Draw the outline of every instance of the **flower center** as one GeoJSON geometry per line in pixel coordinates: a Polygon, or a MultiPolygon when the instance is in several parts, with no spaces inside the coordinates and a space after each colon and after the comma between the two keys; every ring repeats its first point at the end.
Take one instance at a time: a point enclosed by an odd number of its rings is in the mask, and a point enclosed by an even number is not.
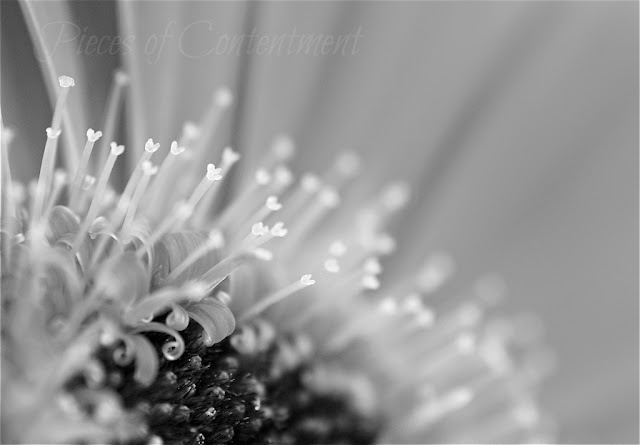
{"type": "MultiPolygon", "coordinates": [[[[183,333],[186,346],[185,353],[175,361],[162,359],[157,380],[147,388],[134,381],[134,366],[120,367],[112,359],[115,346],[101,350],[100,357],[106,369],[106,384],[121,395],[124,407],[139,414],[146,424],[145,434],[140,443],[202,444],[217,443],[256,444],[333,443],[373,443],[382,426],[378,412],[362,403],[364,387],[354,384],[362,376],[352,376],[345,370],[334,369],[315,359],[313,345],[307,337],[296,333],[276,333],[272,325],[258,319],[251,324],[241,326],[234,334],[212,347],[207,347],[202,343],[201,328],[193,322],[183,333]]],[[[159,351],[167,337],[151,332],[147,337],[159,351]]]]}

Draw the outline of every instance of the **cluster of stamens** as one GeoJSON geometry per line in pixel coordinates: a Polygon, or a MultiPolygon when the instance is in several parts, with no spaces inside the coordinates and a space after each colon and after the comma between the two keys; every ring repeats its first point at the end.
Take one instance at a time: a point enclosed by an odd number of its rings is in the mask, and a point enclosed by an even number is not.
{"type": "Polygon", "coordinates": [[[291,139],[278,137],[240,193],[227,206],[220,206],[225,180],[240,157],[231,147],[212,151],[215,131],[233,98],[227,89],[218,89],[200,125],[187,123],[160,163],[161,144],[147,140],[121,193],[110,183],[113,170],[126,149],[113,140],[118,106],[127,78],[119,72],[115,77],[104,132],[88,129],[82,151],[67,141],[63,154],[67,169],[55,170],[62,115],[73,78],[59,77],[60,92],[47,137],[39,178],[26,188],[10,180],[7,138],[3,137],[2,220],[3,362],[3,386],[12,385],[7,397],[16,404],[14,432],[30,428],[25,440],[63,442],[84,441],[194,443],[370,443],[381,433],[382,416],[391,439],[456,431],[456,419],[466,419],[474,428],[460,430],[454,441],[528,437],[545,430],[531,398],[531,389],[545,369],[540,358],[526,364],[527,373],[511,355],[512,344],[538,344],[504,325],[483,321],[485,311],[496,301],[496,285],[469,296],[436,298],[453,273],[454,265],[448,254],[431,255],[414,279],[398,280],[382,287],[382,258],[395,250],[396,242],[384,229],[410,198],[407,185],[394,182],[349,214],[349,223],[321,229],[341,201],[346,186],[359,173],[360,160],[353,152],[342,153],[323,175],[307,173],[297,179],[286,165],[295,152],[291,139]],[[488,401],[496,386],[501,391],[495,406],[488,401]],[[375,381],[385,390],[369,390],[375,381]]]}

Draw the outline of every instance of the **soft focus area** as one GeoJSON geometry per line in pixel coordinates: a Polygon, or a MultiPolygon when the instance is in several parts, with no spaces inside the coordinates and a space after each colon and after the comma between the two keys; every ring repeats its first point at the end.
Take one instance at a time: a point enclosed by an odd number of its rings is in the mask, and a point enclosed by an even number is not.
{"type": "MultiPolygon", "coordinates": [[[[405,179],[413,188],[408,212],[395,225],[399,253],[384,266],[389,277],[415,265],[428,252],[445,249],[458,263],[451,292],[468,288],[479,275],[496,272],[508,283],[508,310],[537,314],[545,327],[547,342],[556,353],[555,369],[543,389],[542,400],[557,421],[561,443],[639,443],[638,433],[638,244],[638,2],[232,2],[126,2],[138,19],[123,25],[122,7],[110,2],[51,2],[40,9],[39,23],[47,26],[49,53],[57,72],[74,76],[77,87],[69,101],[71,114],[86,127],[99,128],[113,70],[123,66],[141,85],[126,105],[137,126],[119,129],[122,140],[141,145],[151,136],[166,148],[177,135],[184,121],[201,116],[215,88],[227,84],[236,94],[236,104],[216,145],[232,144],[248,160],[234,180],[241,184],[275,135],[286,131],[297,143],[300,151],[293,164],[297,171],[324,169],[339,151],[349,147],[362,155],[365,179],[345,197],[345,205],[355,205],[373,188],[392,178],[405,179]],[[285,44],[301,34],[331,36],[336,40],[324,48],[285,44]],[[230,38],[254,33],[256,42],[265,35],[265,46],[234,51],[230,38]],[[87,46],[92,35],[120,42],[101,54],[87,46]]],[[[37,175],[52,110],[41,106],[49,94],[18,3],[3,0],[1,7],[2,33],[2,120],[16,132],[10,155],[14,178],[24,181],[37,175]]]]}

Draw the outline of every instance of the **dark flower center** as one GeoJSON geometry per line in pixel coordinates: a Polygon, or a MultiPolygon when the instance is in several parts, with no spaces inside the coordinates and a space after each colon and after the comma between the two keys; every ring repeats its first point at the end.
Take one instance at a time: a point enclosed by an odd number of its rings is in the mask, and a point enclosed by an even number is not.
{"type": "MultiPolygon", "coordinates": [[[[182,334],[187,345],[185,353],[175,361],[161,360],[158,378],[148,387],[141,386],[133,378],[133,367],[120,367],[114,363],[112,357],[114,349],[105,349],[99,354],[107,370],[107,384],[121,395],[125,407],[139,413],[147,425],[147,434],[139,443],[160,442],[167,444],[322,444],[337,443],[366,444],[373,443],[381,428],[380,416],[361,410],[349,390],[339,386],[327,390],[319,389],[312,376],[323,365],[314,361],[312,346],[304,336],[293,334],[275,334],[265,339],[251,326],[242,326],[231,336],[209,348],[202,344],[200,327],[192,323],[182,334]]],[[[159,351],[167,337],[152,333],[147,335],[159,351]]]]}

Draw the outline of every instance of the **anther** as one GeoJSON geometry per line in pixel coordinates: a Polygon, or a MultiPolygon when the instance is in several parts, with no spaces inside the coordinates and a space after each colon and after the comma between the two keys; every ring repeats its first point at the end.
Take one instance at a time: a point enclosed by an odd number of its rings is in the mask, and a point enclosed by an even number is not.
{"type": "Polygon", "coordinates": [[[146,141],[145,146],[145,151],[150,153],[154,153],[159,149],[160,145],[159,143],[154,143],[153,139],[151,138],[150,138],[146,141]]]}
{"type": "Polygon", "coordinates": [[[170,149],[171,154],[175,156],[176,156],[184,152],[185,151],[185,147],[181,146],[179,146],[177,141],[173,141],[171,144],[170,149]]]}
{"type": "Polygon", "coordinates": [[[223,87],[216,90],[214,98],[216,105],[222,108],[227,108],[232,104],[233,100],[233,95],[230,89],[225,87],[223,87]]]}

